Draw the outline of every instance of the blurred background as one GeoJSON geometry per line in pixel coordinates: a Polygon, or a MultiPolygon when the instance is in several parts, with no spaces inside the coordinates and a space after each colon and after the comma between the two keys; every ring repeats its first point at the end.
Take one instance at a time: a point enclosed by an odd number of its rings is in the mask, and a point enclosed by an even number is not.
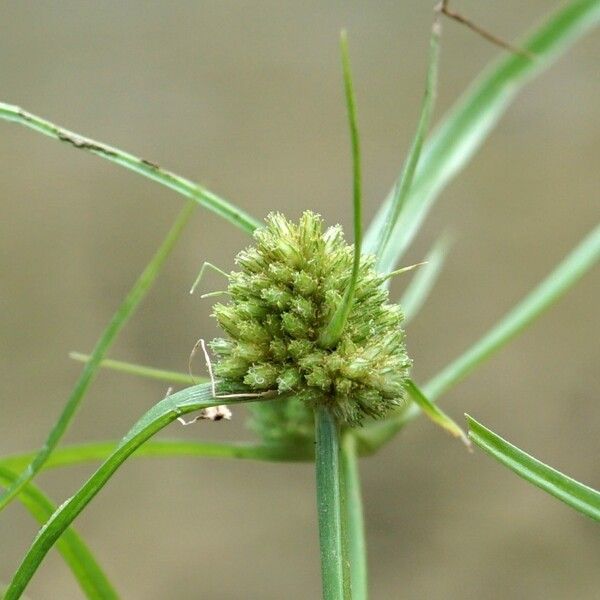
{"type": "MultiPolygon", "coordinates": [[[[366,216],[370,217],[396,176],[415,128],[423,88],[432,2],[38,2],[2,2],[0,49],[1,97],[74,130],[141,155],[201,183],[260,217],[275,208],[295,218],[307,207],[350,229],[350,156],[338,55],[338,31],[347,26],[355,75],[364,157],[366,216]]],[[[0,122],[0,340],[0,453],[39,448],[82,368],[68,359],[69,350],[89,351],[118,304],[156,248],[184,201],[176,194],[113,165],[22,128],[0,122]]],[[[520,94],[491,138],[462,175],[445,190],[405,262],[420,261],[439,234],[449,228],[457,236],[448,264],[426,307],[407,332],[416,380],[424,381],[477,339],[589,232],[598,219],[599,39],[588,36],[520,94]]],[[[362,467],[372,598],[597,598],[600,591],[598,526],[518,478],[479,452],[472,454],[422,418],[362,467]]],[[[174,458],[128,461],[75,523],[125,599],[316,599],[321,593],[312,466],[174,458]]],[[[441,400],[445,409],[459,421],[466,411],[543,460],[596,487],[600,485],[598,390],[600,278],[596,269],[529,330],[441,400]]],[[[110,353],[111,357],[184,371],[195,339],[216,334],[209,303],[187,293],[203,260],[227,269],[248,238],[215,216],[199,208],[156,285],[110,353]]],[[[94,385],[64,442],[120,438],[138,417],[165,394],[165,385],[104,371],[94,385]]],[[[445,22],[438,119],[481,68],[500,51],[453,22],[445,22]]],[[[561,3],[544,0],[463,1],[454,7],[512,41],[561,3]]],[[[38,528],[17,502],[0,518],[0,582],[9,580],[38,528]]],[[[32,599],[79,599],[82,593],[53,549],[27,589],[32,599]]],[[[242,409],[236,409],[234,422],[168,428],[162,436],[209,440],[250,439],[242,409]]],[[[37,481],[58,503],[74,492],[94,468],[88,466],[45,472],[37,481]]],[[[398,298],[409,276],[395,280],[392,295],[398,298]]],[[[211,274],[203,285],[214,290],[223,282],[211,274]]]]}

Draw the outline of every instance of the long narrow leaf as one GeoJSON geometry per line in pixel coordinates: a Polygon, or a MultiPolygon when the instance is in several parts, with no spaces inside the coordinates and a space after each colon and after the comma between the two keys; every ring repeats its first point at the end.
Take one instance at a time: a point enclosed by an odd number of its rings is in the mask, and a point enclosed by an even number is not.
{"type": "MultiPolygon", "coordinates": [[[[180,440],[152,440],[137,449],[131,458],[196,456],[206,458],[229,458],[281,462],[311,461],[314,454],[312,447],[258,444],[238,442],[227,443],[180,440]]],[[[78,465],[90,462],[105,461],[117,447],[117,441],[99,441],[57,448],[45,463],[42,470],[78,465]]],[[[37,453],[28,453],[8,456],[0,458],[0,467],[8,468],[13,471],[25,468],[37,453]]]]}
{"type": "Polygon", "coordinates": [[[469,438],[480,448],[521,477],[575,509],[595,520],[600,522],[600,492],[589,487],[567,476],[529,455],[502,438],[468,415],[465,415],[469,426],[469,438]]]}
{"type": "Polygon", "coordinates": [[[65,433],[95,376],[106,353],[127,321],[131,316],[152,285],[193,212],[195,208],[194,202],[188,201],[155,254],[117,310],[98,341],[90,359],[83,370],[61,414],[52,429],[43,447],[30,464],[20,475],[16,481],[0,496],[0,510],[6,506],[19,492],[25,484],[31,480],[42,467],[65,433]]]}
{"type": "MultiPolygon", "coordinates": [[[[539,285],[478,341],[470,348],[446,367],[423,387],[425,395],[434,401],[469,374],[475,368],[501,349],[574,286],[580,278],[596,264],[600,258],[600,224],[580,243],[539,285]]],[[[413,403],[409,408],[387,420],[375,423],[356,432],[361,442],[361,451],[369,453],[375,450],[388,441],[408,422],[420,414],[420,409],[413,403]]]]}
{"type": "Polygon", "coordinates": [[[480,364],[505,345],[565,294],[600,258],[600,224],[556,267],[556,269],[537,286],[535,290],[516,306],[482,338],[463,354],[457,358],[425,385],[425,393],[434,400],[461,380],[480,364]]]}
{"type": "MultiPolygon", "coordinates": [[[[38,534],[11,582],[3,600],[17,600],[22,593],[47,553],[73,521],[108,481],[126,459],[155,434],[177,418],[191,412],[221,404],[223,400],[213,396],[210,384],[204,384],[183,390],[165,398],[145,413],[121,441],[114,451],[80,489],[77,493],[59,507],[38,534]]],[[[235,397],[227,399],[230,404],[248,401],[248,398],[235,397]]]]}
{"type": "MultiPolygon", "coordinates": [[[[548,21],[533,33],[522,46],[536,57],[532,60],[516,54],[506,55],[483,73],[449,113],[425,145],[410,194],[393,233],[393,243],[389,245],[381,264],[384,271],[392,270],[416,234],[421,224],[443,187],[466,165],[505,111],[514,97],[527,82],[546,68],[574,42],[600,21],[600,0],[575,0],[556,12],[548,21]]],[[[389,208],[391,194],[376,216],[365,236],[364,252],[374,252],[385,226],[385,221],[389,208]]]]}
{"type": "Polygon", "coordinates": [[[422,103],[420,115],[416,132],[404,166],[391,194],[391,200],[389,204],[389,212],[385,220],[381,237],[378,245],[376,254],[378,258],[377,265],[378,269],[382,270],[388,244],[412,188],[413,180],[421,154],[422,147],[428,132],[435,102],[437,86],[441,25],[437,11],[436,17],[432,27],[430,42],[430,49],[429,64],[426,81],[425,91],[422,103]]]}
{"type": "Polygon", "coordinates": [[[0,102],[0,118],[23,125],[43,134],[65,143],[77,149],[83,150],[99,156],[157,182],[179,193],[211,211],[243,230],[250,233],[256,228],[260,226],[259,222],[239,208],[197,184],[162,168],[156,164],[100,142],[72,132],[18,107],[0,102]]]}
{"type": "MultiPolygon", "coordinates": [[[[74,529],[68,527],[57,543],[57,548],[74,575],[86,597],[92,600],[116,600],[118,596],[115,590],[83,540],[74,529]]],[[[30,483],[22,488],[19,499],[32,515],[40,524],[44,524],[56,510],[56,506],[45,496],[39,488],[30,483]]],[[[13,483],[17,477],[12,471],[0,466],[0,484],[9,485],[13,483]]]]}
{"type": "Polygon", "coordinates": [[[342,31],[340,42],[344,88],[347,107],[352,153],[353,181],[353,214],[354,248],[353,267],[349,282],[341,302],[334,313],[329,323],[323,329],[319,339],[320,345],[325,348],[333,347],[338,341],[343,331],[352,306],[360,267],[362,239],[362,194],[361,171],[360,140],[358,129],[355,96],[350,63],[346,32],[342,31]]]}

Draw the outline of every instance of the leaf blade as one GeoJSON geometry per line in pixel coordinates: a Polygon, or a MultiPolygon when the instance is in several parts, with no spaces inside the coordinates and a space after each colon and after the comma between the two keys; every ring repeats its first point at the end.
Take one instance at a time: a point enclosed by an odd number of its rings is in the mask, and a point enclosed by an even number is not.
{"type": "Polygon", "coordinates": [[[349,55],[346,32],[342,31],[340,38],[340,45],[345,96],[347,107],[349,129],[350,133],[352,156],[353,188],[353,214],[354,248],[353,267],[348,285],[341,301],[328,324],[324,327],[319,337],[319,344],[325,348],[331,348],[337,343],[342,333],[351,310],[358,278],[360,266],[362,241],[362,187],[360,141],[357,119],[356,102],[349,55]]]}
{"type": "MultiPolygon", "coordinates": [[[[527,82],[546,68],[570,45],[600,21],[600,2],[596,0],[575,0],[559,10],[539,28],[532,33],[522,47],[536,55],[536,60],[532,61],[520,55],[507,55],[488,67],[450,111],[425,145],[410,194],[394,232],[396,242],[383,259],[382,268],[392,270],[412,240],[440,192],[468,162],[501,117],[517,93],[527,82]]],[[[373,252],[383,230],[391,193],[376,215],[365,236],[364,252],[373,252]]]]}
{"type": "MultiPolygon", "coordinates": [[[[167,397],[156,404],[141,417],[124,437],[114,451],[75,494],[58,508],[37,535],[9,585],[3,600],[17,600],[22,593],[49,550],[73,521],[83,510],[129,456],[146,441],[178,417],[191,412],[218,405],[223,399],[213,397],[210,383],[188,388],[167,397]]],[[[240,403],[249,400],[237,397],[228,399],[231,404],[240,403]]]]}
{"type": "MultiPolygon", "coordinates": [[[[67,528],[57,543],[57,548],[79,584],[86,597],[92,600],[118,600],[118,595],[107,577],[95,559],[93,555],[79,534],[73,528],[67,528]]],[[[23,487],[19,496],[20,501],[40,524],[45,523],[55,511],[56,507],[43,493],[38,487],[30,483],[23,487]]],[[[16,480],[17,475],[4,467],[0,466],[0,482],[9,485],[16,480]]]]}
{"type": "MultiPolygon", "coordinates": [[[[443,394],[469,374],[474,368],[489,358],[523,330],[575,285],[583,275],[593,267],[600,258],[600,223],[576,246],[542,282],[473,345],[443,369],[423,386],[424,394],[434,402],[443,394]]],[[[357,432],[357,438],[361,443],[361,451],[370,454],[389,441],[409,422],[418,416],[421,412],[418,406],[411,404],[408,408],[386,420],[374,423],[357,432]]]]}
{"type": "MultiPolygon", "coordinates": [[[[156,368],[123,361],[105,358],[100,363],[99,367],[150,379],[166,382],[172,384],[194,385],[194,384],[207,382],[208,378],[200,376],[194,376],[185,373],[156,368]]],[[[70,358],[77,361],[87,363],[91,360],[91,356],[80,352],[71,352],[69,355],[70,358]]]]}
{"type": "Polygon", "coordinates": [[[0,119],[20,124],[59,141],[67,143],[75,148],[90,152],[169,188],[190,199],[218,215],[244,231],[251,234],[261,223],[231,203],[196,183],[162,168],[156,164],[100,142],[80,135],[68,130],[16,106],[0,102],[0,119]]]}
{"type": "Polygon", "coordinates": [[[164,240],[115,313],[100,337],[92,353],[90,361],[86,364],[58,418],[51,430],[42,449],[18,478],[0,497],[0,512],[15,497],[27,482],[31,481],[63,437],[93,380],[99,368],[100,363],[123,327],[149,290],[195,209],[195,203],[189,201],[179,214],[164,240]]]}
{"type": "Polygon", "coordinates": [[[500,349],[522,331],[573,287],[579,280],[600,258],[600,223],[580,243],[538,286],[510,311],[477,342],[446,367],[424,386],[426,394],[433,399],[437,398],[461,380],[480,364],[500,349]]]}
{"type": "Polygon", "coordinates": [[[522,478],[582,513],[595,520],[600,522],[600,492],[586,485],[579,482],[542,462],[521,450],[486,427],[468,415],[465,415],[469,428],[469,437],[476,445],[522,478]]]}

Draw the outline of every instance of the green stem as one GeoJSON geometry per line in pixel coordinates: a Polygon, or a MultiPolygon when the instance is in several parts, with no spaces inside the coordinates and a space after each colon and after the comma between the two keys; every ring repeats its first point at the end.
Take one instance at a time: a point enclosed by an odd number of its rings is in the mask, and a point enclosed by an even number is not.
{"type": "MultiPolygon", "coordinates": [[[[100,368],[110,369],[120,372],[174,384],[193,385],[210,381],[205,377],[192,375],[184,373],[155,368],[123,361],[111,359],[103,359],[100,363],[100,368]]],[[[91,360],[91,356],[78,352],[71,352],[69,355],[70,358],[77,361],[87,363],[91,360]]]]}
{"type": "Polygon", "coordinates": [[[352,596],[353,600],[367,600],[368,594],[367,560],[363,511],[356,439],[353,433],[348,430],[342,434],[341,455],[341,464],[346,500],[346,517],[352,596]]]}
{"type": "Polygon", "coordinates": [[[217,214],[244,231],[251,233],[255,228],[260,227],[261,223],[234,205],[199,185],[189,180],[162,168],[158,165],[145,159],[137,157],[119,149],[83,136],[68,130],[18,107],[0,102],[0,118],[20,124],[74,147],[99,156],[157,182],[193,200],[197,203],[217,214]]]}
{"type": "Polygon", "coordinates": [[[323,600],[346,600],[351,598],[348,566],[345,554],[344,493],[342,486],[340,466],[340,437],[339,426],[329,409],[325,407],[315,408],[316,464],[317,507],[318,513],[323,600]]]}
{"type": "MultiPolygon", "coordinates": [[[[301,446],[258,444],[239,442],[232,443],[179,440],[150,440],[135,451],[131,458],[154,457],[160,458],[182,456],[196,456],[206,458],[229,458],[264,461],[293,462],[312,461],[312,447],[301,446]]],[[[111,441],[90,442],[57,448],[43,465],[42,470],[64,467],[105,460],[109,457],[118,445],[118,441],[111,441]]],[[[38,452],[24,454],[11,455],[0,458],[0,468],[6,467],[12,470],[24,469],[38,452]]]]}

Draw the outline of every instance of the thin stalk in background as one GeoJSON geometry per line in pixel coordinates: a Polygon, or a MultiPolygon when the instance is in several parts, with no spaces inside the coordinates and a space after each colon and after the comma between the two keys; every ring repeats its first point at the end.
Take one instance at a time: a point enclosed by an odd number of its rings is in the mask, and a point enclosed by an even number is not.
{"type": "MultiPolygon", "coordinates": [[[[309,444],[305,446],[293,445],[260,444],[240,442],[208,442],[184,440],[151,440],[142,445],[132,454],[131,458],[158,457],[195,456],[205,458],[229,458],[264,461],[287,462],[313,461],[314,455],[313,445],[309,444]]],[[[56,449],[43,466],[42,470],[78,465],[90,462],[104,461],[114,452],[118,445],[118,441],[110,440],[71,445],[56,449]]],[[[0,467],[8,468],[13,471],[26,467],[36,454],[36,452],[11,455],[0,458],[0,467]]]]}
{"type": "Polygon", "coordinates": [[[434,400],[464,378],[476,367],[501,348],[527,327],[530,323],[564,295],[600,258],[600,225],[597,225],[563,261],[527,296],[517,305],[478,342],[446,367],[424,386],[425,394],[434,400]]]}
{"type": "Polygon", "coordinates": [[[251,233],[255,228],[260,227],[261,223],[236,206],[197,184],[189,180],[169,171],[150,161],[135,156],[114,147],[80,135],[15,106],[0,102],[0,119],[18,123],[74,147],[99,156],[161,184],[177,192],[210,210],[244,231],[251,233]]]}
{"type": "Polygon", "coordinates": [[[347,543],[344,539],[347,530],[344,524],[346,515],[343,505],[345,492],[342,482],[340,459],[340,435],[339,426],[328,408],[320,406],[315,409],[315,430],[316,444],[315,453],[317,503],[323,594],[323,600],[347,600],[351,598],[348,558],[346,554],[347,543]]]}
{"type": "Polygon", "coordinates": [[[343,475],[342,479],[345,490],[345,500],[348,554],[350,569],[352,600],[368,600],[368,582],[367,555],[365,539],[365,530],[356,438],[351,430],[347,430],[342,433],[341,450],[341,467],[343,475]]]}
{"type": "MultiPolygon", "coordinates": [[[[535,55],[535,61],[516,54],[503,56],[484,71],[447,114],[425,144],[410,193],[386,250],[382,265],[384,272],[392,271],[418,231],[424,219],[442,190],[470,160],[506,110],[512,100],[526,83],[541,72],[566,51],[571,44],[600,22],[600,2],[596,0],[573,0],[557,10],[519,46],[535,55]]],[[[371,253],[377,248],[393,194],[393,190],[378,211],[365,235],[364,252],[371,253]]]]}
{"type": "MultiPolygon", "coordinates": [[[[103,359],[100,363],[100,368],[110,369],[116,371],[150,379],[162,381],[172,384],[192,385],[209,381],[209,379],[205,377],[187,374],[168,370],[160,369],[112,359],[103,359]]],[[[87,363],[91,360],[91,356],[77,352],[71,352],[69,355],[70,358],[77,361],[87,363]]]]}
{"type": "Polygon", "coordinates": [[[407,286],[400,299],[399,303],[404,313],[405,317],[404,324],[408,324],[420,311],[430,294],[441,272],[448,254],[451,243],[451,238],[447,235],[442,235],[435,243],[425,258],[425,264],[419,268],[407,286]]]}
{"type": "Polygon", "coordinates": [[[67,430],[97,373],[102,360],[123,327],[151,287],[196,207],[195,201],[188,201],[182,210],[159,248],[119,307],[98,341],[89,361],[85,366],[62,412],[50,432],[43,447],[27,467],[16,480],[0,497],[0,511],[19,494],[20,490],[39,472],[67,430]]]}

